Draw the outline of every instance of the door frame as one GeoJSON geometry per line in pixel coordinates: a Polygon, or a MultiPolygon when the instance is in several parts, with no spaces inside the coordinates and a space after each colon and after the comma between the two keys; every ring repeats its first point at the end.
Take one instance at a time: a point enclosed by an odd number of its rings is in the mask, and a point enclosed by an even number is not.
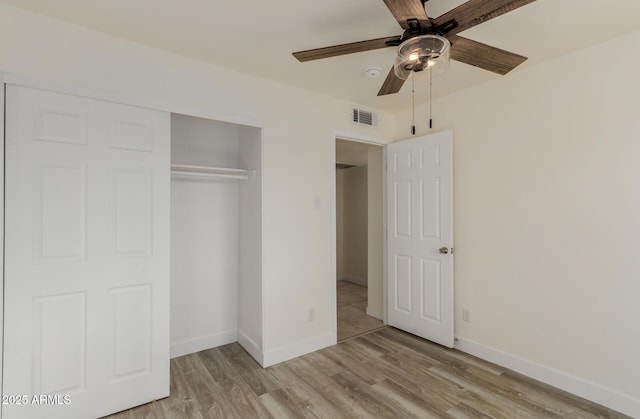
{"type": "MultiPolygon", "coordinates": [[[[331,274],[329,277],[329,287],[330,305],[329,309],[330,317],[332,340],[333,344],[337,343],[337,299],[336,280],[335,275],[337,270],[336,203],[336,140],[341,139],[365,144],[374,145],[382,147],[383,169],[383,180],[382,184],[383,192],[383,202],[386,202],[386,146],[389,142],[380,137],[347,131],[334,129],[331,133],[330,138],[330,183],[330,228],[331,232],[330,247],[330,259],[331,274]]],[[[382,288],[383,298],[383,323],[387,325],[387,293],[386,256],[383,260],[382,288]]],[[[385,234],[383,234],[383,255],[386,255],[387,245],[386,229],[387,221],[386,205],[383,204],[383,227],[385,234]]]]}

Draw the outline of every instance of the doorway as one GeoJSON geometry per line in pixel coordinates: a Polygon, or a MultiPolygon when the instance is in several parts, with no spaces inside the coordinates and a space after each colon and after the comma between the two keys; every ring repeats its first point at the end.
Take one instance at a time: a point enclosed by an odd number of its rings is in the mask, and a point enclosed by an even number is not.
{"type": "Polygon", "coordinates": [[[383,167],[383,146],[336,138],[336,284],[337,306],[337,340],[342,341],[377,329],[383,326],[383,167]]]}
{"type": "MultiPolygon", "coordinates": [[[[452,130],[388,144],[375,137],[334,133],[332,145],[333,164],[348,161],[339,146],[375,145],[384,154],[380,164],[382,183],[381,203],[382,221],[378,233],[368,234],[367,245],[370,251],[378,251],[378,257],[367,257],[367,298],[366,315],[382,319],[384,323],[448,347],[453,347],[453,253],[452,130]],[[382,265],[381,298],[375,298],[373,291],[377,283],[370,264],[377,261],[382,265]],[[411,323],[399,323],[396,318],[402,312],[411,318],[411,323]],[[394,247],[402,241],[405,248],[399,253],[394,247]],[[373,242],[377,236],[382,244],[378,247],[373,242]],[[383,313],[374,313],[377,303],[383,313]]],[[[336,280],[344,270],[344,257],[341,272],[337,260],[344,245],[344,236],[340,238],[338,228],[340,212],[345,210],[338,205],[331,205],[333,255],[332,259],[336,280]]],[[[338,305],[346,305],[346,299],[337,295],[336,288],[331,280],[332,307],[336,307],[335,334],[337,342],[352,337],[337,329],[346,321],[340,319],[338,305]]],[[[335,174],[332,201],[337,204],[340,194],[345,197],[348,193],[338,191],[341,174],[335,174]]],[[[371,213],[370,205],[367,210],[367,218],[371,213]]],[[[371,190],[369,181],[366,190],[371,190]]],[[[375,146],[366,151],[376,150],[375,146]]]]}

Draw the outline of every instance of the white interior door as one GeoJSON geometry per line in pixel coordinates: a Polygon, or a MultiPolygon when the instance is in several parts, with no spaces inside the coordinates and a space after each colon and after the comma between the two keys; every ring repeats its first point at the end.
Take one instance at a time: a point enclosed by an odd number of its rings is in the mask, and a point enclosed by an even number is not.
{"type": "Polygon", "coordinates": [[[169,395],[169,159],[170,119],[167,113],[15,86],[6,86],[6,168],[5,257],[4,394],[22,398],[2,406],[2,418],[91,418],[105,415],[169,395]]]}
{"type": "Polygon", "coordinates": [[[387,145],[387,302],[388,324],[448,347],[453,347],[454,339],[453,309],[452,208],[452,131],[448,131],[387,145]]]}

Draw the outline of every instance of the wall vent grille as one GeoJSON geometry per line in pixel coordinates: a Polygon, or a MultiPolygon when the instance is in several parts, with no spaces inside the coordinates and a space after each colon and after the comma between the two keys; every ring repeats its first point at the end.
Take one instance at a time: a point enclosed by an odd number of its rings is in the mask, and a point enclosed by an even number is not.
{"type": "Polygon", "coordinates": [[[377,127],[377,114],[370,111],[365,110],[353,107],[353,122],[356,123],[373,127],[377,127]]]}

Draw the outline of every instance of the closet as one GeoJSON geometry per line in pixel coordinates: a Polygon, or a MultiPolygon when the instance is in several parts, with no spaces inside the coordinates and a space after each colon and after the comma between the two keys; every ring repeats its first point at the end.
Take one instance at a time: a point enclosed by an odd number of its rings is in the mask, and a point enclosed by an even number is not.
{"type": "Polygon", "coordinates": [[[171,123],[171,358],[238,341],[259,361],[262,348],[262,282],[261,157],[261,131],[257,128],[172,113],[171,123]]]}
{"type": "Polygon", "coordinates": [[[111,95],[66,93],[47,86],[32,86],[16,77],[10,84],[2,73],[4,99],[0,101],[0,132],[4,132],[4,170],[0,170],[4,216],[2,313],[2,392],[20,398],[1,408],[2,418],[73,418],[100,417],[170,395],[170,358],[237,341],[261,364],[262,360],[262,235],[261,128],[183,115],[138,104],[115,102],[111,95]],[[30,403],[44,394],[49,403],[30,403]]]}

